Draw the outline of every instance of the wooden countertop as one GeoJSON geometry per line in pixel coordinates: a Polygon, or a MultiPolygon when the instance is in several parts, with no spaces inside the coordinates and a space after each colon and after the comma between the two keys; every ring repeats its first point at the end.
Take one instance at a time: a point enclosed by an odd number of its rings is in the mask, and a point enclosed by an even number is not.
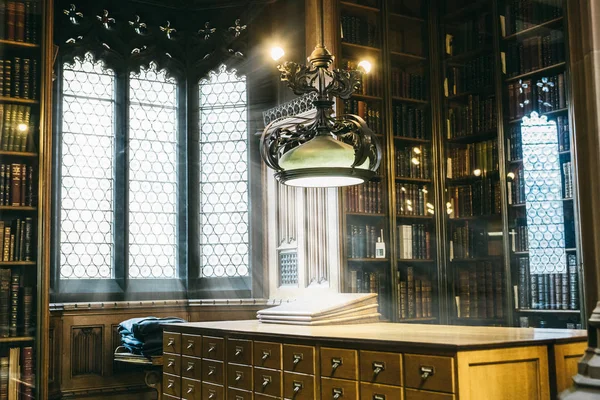
{"type": "Polygon", "coordinates": [[[219,335],[230,334],[272,337],[283,337],[293,339],[317,339],[321,341],[338,341],[387,345],[398,347],[411,347],[416,346],[452,350],[468,350],[486,348],[511,347],[526,345],[537,345],[555,343],[581,342],[587,340],[587,331],[583,330],[490,327],[453,326],[441,325],[385,323],[325,326],[300,326],[262,323],[257,320],[247,320],[245,321],[226,321],[173,324],[165,325],[165,330],[177,331],[185,333],[198,333],[198,330],[209,331],[219,335]]]}

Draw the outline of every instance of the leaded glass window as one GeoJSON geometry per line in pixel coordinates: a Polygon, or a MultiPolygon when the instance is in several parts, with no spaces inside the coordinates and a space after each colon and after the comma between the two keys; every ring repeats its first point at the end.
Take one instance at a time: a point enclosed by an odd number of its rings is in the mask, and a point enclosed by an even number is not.
{"type": "Polygon", "coordinates": [[[237,75],[236,70],[227,70],[226,65],[221,65],[218,69],[209,73],[207,77],[199,82],[200,148],[200,245],[201,263],[200,274],[204,277],[218,277],[249,276],[248,202],[248,162],[246,77],[237,75]]]}
{"type": "Polygon", "coordinates": [[[75,58],[72,64],[63,64],[62,93],[61,179],[60,190],[60,278],[65,279],[107,279],[113,277],[113,216],[114,208],[113,199],[114,177],[113,162],[115,141],[114,137],[115,73],[104,66],[103,62],[94,60],[91,54],[87,53],[83,58],[75,58]]]}
{"type": "Polygon", "coordinates": [[[157,71],[156,64],[152,63],[148,69],[142,68],[139,73],[130,75],[129,150],[129,276],[136,279],[143,278],[176,278],[176,259],[177,239],[176,232],[177,210],[177,86],[175,80],[166,76],[165,70],[157,71]]]}

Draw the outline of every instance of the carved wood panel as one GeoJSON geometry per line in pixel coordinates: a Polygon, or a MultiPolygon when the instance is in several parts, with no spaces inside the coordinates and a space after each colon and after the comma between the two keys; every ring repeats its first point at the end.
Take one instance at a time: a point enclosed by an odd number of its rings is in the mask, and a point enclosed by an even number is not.
{"type": "Polygon", "coordinates": [[[86,326],[72,327],[71,344],[71,376],[75,377],[83,375],[103,375],[103,334],[104,326],[101,325],[97,326],[86,326]]]}

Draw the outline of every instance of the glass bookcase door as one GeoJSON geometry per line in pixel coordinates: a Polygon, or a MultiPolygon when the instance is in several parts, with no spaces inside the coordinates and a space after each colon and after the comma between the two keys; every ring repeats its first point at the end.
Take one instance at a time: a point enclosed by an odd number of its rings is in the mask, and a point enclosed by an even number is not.
{"type": "Polygon", "coordinates": [[[432,151],[432,113],[430,103],[429,38],[428,34],[429,12],[429,1],[392,1],[388,2],[387,39],[389,50],[389,67],[391,110],[391,158],[394,187],[393,199],[394,259],[397,320],[401,322],[435,322],[439,319],[438,282],[434,186],[434,169],[432,151]]]}
{"type": "Polygon", "coordinates": [[[338,114],[346,113],[355,114],[362,118],[376,135],[383,149],[382,162],[374,179],[363,184],[342,189],[342,227],[345,240],[343,244],[344,290],[353,293],[377,293],[379,298],[380,311],[385,319],[392,319],[392,293],[390,289],[390,243],[386,164],[386,128],[384,108],[385,88],[383,81],[382,50],[382,8],[379,0],[360,0],[350,2],[340,1],[340,44],[339,67],[345,69],[356,69],[361,61],[368,61],[372,67],[369,73],[363,75],[362,86],[350,99],[339,103],[337,108],[338,114]]]}
{"type": "Polygon", "coordinates": [[[525,1],[499,2],[501,36],[500,45],[503,73],[503,93],[505,104],[504,132],[506,150],[509,244],[512,281],[515,301],[515,325],[527,327],[581,328],[580,278],[573,166],[569,112],[568,72],[566,54],[564,9],[562,1],[546,0],[538,3],[535,8],[527,7],[525,1]]]}
{"type": "Polygon", "coordinates": [[[502,325],[506,323],[506,307],[507,301],[505,267],[503,253],[503,230],[498,137],[497,98],[494,82],[496,73],[493,40],[493,27],[492,2],[478,2],[454,1],[447,4],[447,13],[441,17],[443,32],[442,42],[444,50],[443,73],[444,83],[443,114],[445,129],[443,133],[443,176],[445,203],[446,257],[449,300],[449,322],[453,324],[480,325],[502,325]]]}

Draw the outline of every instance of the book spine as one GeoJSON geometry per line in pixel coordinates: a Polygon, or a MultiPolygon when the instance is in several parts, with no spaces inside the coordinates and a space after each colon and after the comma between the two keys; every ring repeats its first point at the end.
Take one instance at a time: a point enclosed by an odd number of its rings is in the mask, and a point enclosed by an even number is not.
{"type": "Polygon", "coordinates": [[[11,169],[11,206],[21,206],[21,168],[22,168],[21,164],[12,164],[11,169]]]}

